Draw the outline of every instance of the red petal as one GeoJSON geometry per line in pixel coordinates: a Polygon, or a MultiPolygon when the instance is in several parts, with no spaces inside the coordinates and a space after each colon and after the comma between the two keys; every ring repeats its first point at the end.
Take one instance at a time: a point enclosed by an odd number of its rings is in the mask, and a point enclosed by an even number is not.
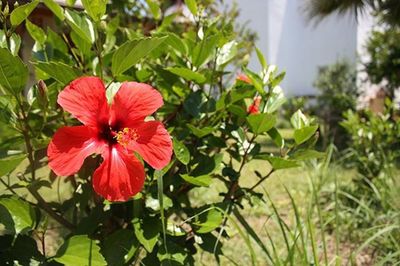
{"type": "Polygon", "coordinates": [[[128,148],[133,150],[139,153],[143,158],[146,162],[156,169],[161,169],[167,165],[170,162],[172,154],[172,143],[171,138],[163,124],[157,121],[150,121],[139,124],[135,129],[139,136],[137,140],[131,143],[128,148]]]}
{"type": "Polygon", "coordinates": [[[145,117],[150,115],[163,105],[163,100],[160,93],[149,85],[143,83],[131,82],[124,82],[115,96],[111,108],[111,116],[112,124],[117,124],[121,127],[131,127],[135,124],[143,121],[145,117]]]}
{"type": "Polygon", "coordinates": [[[58,176],[67,176],[76,173],[82,165],[86,157],[94,153],[101,153],[104,144],[98,141],[95,131],[89,127],[85,126],[76,126],[72,127],[61,127],[55,134],[47,149],[47,153],[49,160],[49,166],[58,176]]]}
{"type": "Polygon", "coordinates": [[[84,124],[88,126],[96,126],[100,123],[108,123],[109,109],[106,97],[104,84],[103,84],[102,80],[97,77],[82,77],[73,81],[59,94],[57,102],[62,106],[65,111],[67,111],[84,124]]]}
{"type": "Polygon", "coordinates": [[[145,178],[144,167],[133,154],[127,154],[121,147],[115,146],[110,148],[109,148],[103,152],[102,156],[104,160],[98,169],[93,173],[93,186],[95,191],[109,201],[125,201],[127,200],[139,192],[143,186],[145,178]]]}
{"type": "Polygon", "coordinates": [[[248,109],[248,113],[251,114],[257,114],[259,113],[259,109],[257,105],[253,104],[251,104],[248,109]]]}
{"type": "Polygon", "coordinates": [[[244,82],[250,84],[252,83],[250,79],[247,75],[243,74],[239,74],[238,76],[237,74],[236,80],[239,80],[244,82]]]}

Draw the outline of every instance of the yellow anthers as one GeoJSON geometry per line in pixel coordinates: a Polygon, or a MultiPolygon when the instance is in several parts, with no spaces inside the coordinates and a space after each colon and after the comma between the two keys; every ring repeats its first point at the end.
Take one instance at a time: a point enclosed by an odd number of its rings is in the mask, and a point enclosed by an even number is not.
{"type": "Polygon", "coordinates": [[[118,131],[115,137],[116,137],[118,143],[121,145],[125,147],[129,145],[130,142],[135,141],[140,137],[135,129],[128,128],[124,128],[122,131],[118,131]]]}

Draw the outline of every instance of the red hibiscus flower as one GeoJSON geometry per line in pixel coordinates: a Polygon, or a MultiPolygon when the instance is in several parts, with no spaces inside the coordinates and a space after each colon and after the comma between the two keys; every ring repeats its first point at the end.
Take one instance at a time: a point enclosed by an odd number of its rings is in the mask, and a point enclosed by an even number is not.
{"type": "Polygon", "coordinates": [[[236,78],[236,80],[244,82],[250,84],[252,83],[250,79],[247,75],[243,74],[238,74],[236,78]]]}
{"type": "Polygon", "coordinates": [[[164,104],[160,93],[147,84],[132,82],[124,82],[114,97],[111,105],[107,104],[106,89],[101,79],[94,77],[82,77],[73,81],[59,94],[57,103],[66,111],[70,113],[84,125],[79,126],[63,127],[56,132],[47,149],[50,167],[58,176],[67,176],[76,173],[82,165],[86,157],[95,154],[101,154],[103,161],[93,174],[93,186],[95,191],[106,199],[112,201],[124,201],[141,191],[145,178],[144,165],[133,155],[136,151],[151,166],[156,169],[161,169],[169,163],[172,155],[172,144],[170,136],[161,122],[143,120],[164,104]]]}
{"type": "Polygon", "coordinates": [[[253,103],[249,106],[248,111],[249,114],[258,114],[259,112],[259,107],[261,102],[261,98],[262,97],[258,96],[254,98],[253,103]]]}

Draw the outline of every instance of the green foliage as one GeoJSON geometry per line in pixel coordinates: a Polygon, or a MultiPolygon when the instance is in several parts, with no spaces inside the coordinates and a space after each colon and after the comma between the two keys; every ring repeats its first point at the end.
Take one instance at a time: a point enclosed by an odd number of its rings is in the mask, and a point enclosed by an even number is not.
{"type": "Polygon", "coordinates": [[[0,86],[1,86],[10,93],[20,93],[24,88],[28,78],[28,69],[26,65],[25,65],[20,58],[12,55],[11,52],[4,48],[0,48],[0,86]]]}
{"type": "Polygon", "coordinates": [[[165,36],[164,38],[151,38],[139,39],[127,42],[117,49],[113,55],[112,60],[112,67],[111,69],[114,75],[117,76],[121,74],[130,68],[147,55],[154,49],[160,45],[165,40],[165,36]]]}
{"type": "Polygon", "coordinates": [[[394,165],[399,157],[399,151],[400,144],[399,139],[400,125],[397,119],[392,116],[392,107],[389,100],[384,114],[375,114],[369,111],[358,113],[349,110],[345,115],[345,119],[341,124],[351,136],[351,142],[350,146],[351,158],[350,162],[354,164],[362,175],[370,179],[376,178],[385,169],[394,165]]]}
{"type": "Polygon", "coordinates": [[[33,229],[34,225],[36,221],[36,216],[34,211],[32,207],[28,203],[23,201],[20,199],[13,197],[10,198],[0,198],[0,205],[6,208],[9,214],[4,211],[3,210],[0,216],[0,222],[4,224],[6,229],[7,230],[13,233],[20,234],[33,229]]]}
{"type": "Polygon", "coordinates": [[[332,65],[321,67],[314,85],[319,91],[315,108],[315,115],[319,117],[321,122],[322,134],[325,146],[332,141],[340,150],[346,147],[349,140],[349,136],[343,128],[339,124],[343,119],[343,113],[349,110],[355,110],[357,97],[358,95],[356,83],[356,73],[355,68],[346,61],[339,61],[332,65]]]}
{"type": "Polygon", "coordinates": [[[389,97],[394,98],[394,90],[400,86],[400,45],[398,41],[400,37],[400,27],[386,27],[380,31],[373,31],[368,41],[366,46],[369,57],[368,61],[364,62],[365,71],[367,72],[369,80],[375,84],[383,84],[383,88],[387,91],[389,97]]]}
{"type": "Polygon", "coordinates": [[[106,10],[107,1],[105,0],[93,0],[91,1],[87,0],[83,0],[82,2],[86,12],[87,12],[92,19],[96,22],[100,21],[101,17],[105,14],[106,10]]]}
{"type": "Polygon", "coordinates": [[[43,2],[46,6],[48,8],[59,18],[57,19],[64,20],[65,18],[64,13],[62,8],[53,0],[43,0],[43,2]]]}
{"type": "Polygon", "coordinates": [[[197,4],[195,0],[186,0],[185,2],[192,14],[195,16],[197,15],[197,11],[198,9],[197,4]]]}
{"type": "Polygon", "coordinates": [[[248,116],[247,121],[251,129],[254,134],[260,134],[269,131],[275,124],[276,120],[275,116],[267,113],[262,113],[264,114],[255,114],[248,116]]]}
{"type": "MultiPolygon", "coordinates": [[[[0,257],[2,261],[29,264],[100,265],[129,265],[141,263],[148,265],[194,265],[193,254],[200,250],[214,255],[217,261],[223,256],[222,247],[229,238],[225,231],[228,220],[233,221],[238,208],[253,201],[253,197],[264,198],[255,190],[273,173],[301,165],[304,160],[321,156],[313,149],[318,126],[299,111],[294,117],[294,139],[284,137],[277,126],[277,115],[286,99],[279,85],[286,74],[269,64],[258,49],[257,53],[262,70],[257,73],[243,66],[244,58],[249,58],[252,37],[235,27],[234,12],[221,17],[216,12],[216,4],[211,1],[185,1],[193,15],[188,18],[179,12],[167,16],[165,12],[170,5],[169,1],[82,1],[85,10],[59,6],[55,1],[45,0],[43,4],[53,12],[56,18],[55,28],[40,27],[26,19],[39,1],[17,7],[10,15],[2,9],[1,18],[6,20],[3,34],[6,40],[0,49],[0,124],[2,132],[0,147],[0,173],[2,196],[0,200],[1,246],[0,257]],[[69,177],[60,178],[48,168],[47,147],[56,130],[63,126],[77,125],[78,121],[64,112],[57,103],[58,93],[78,76],[100,76],[106,85],[109,101],[124,81],[138,81],[152,85],[163,96],[164,104],[157,114],[157,119],[163,122],[173,139],[174,155],[169,165],[157,171],[145,164],[147,174],[143,190],[127,202],[113,203],[102,200],[92,189],[92,174],[102,161],[100,157],[88,157],[79,172],[69,177]],[[18,56],[21,40],[15,32],[16,26],[24,23],[35,43],[31,58],[36,80],[32,86],[28,82],[28,69],[18,56]],[[220,195],[206,204],[196,205],[191,193],[197,189],[207,189],[216,185],[223,185],[220,195]],[[255,159],[264,161],[268,174],[260,174],[261,168],[251,172],[255,182],[248,187],[241,184],[244,166],[255,159]],[[248,74],[252,84],[234,81],[234,76],[240,68],[248,74]],[[248,115],[248,108],[254,98],[260,96],[260,113],[248,115]],[[262,145],[266,139],[273,152],[263,150],[262,145]],[[59,241],[51,236],[52,232],[59,236],[59,241]],[[20,252],[23,246],[27,252],[20,252]]],[[[250,230],[253,239],[257,234],[242,219],[233,226],[239,229],[243,237],[250,230]]],[[[251,247],[251,240],[247,239],[247,246],[251,247]]]]}
{"type": "Polygon", "coordinates": [[[89,265],[98,266],[105,265],[106,263],[103,257],[100,253],[100,248],[96,244],[94,240],[90,239],[86,236],[82,235],[75,235],[70,238],[62,245],[58,251],[56,256],[54,259],[58,262],[63,264],[67,266],[78,265],[89,265]]]}
{"type": "Polygon", "coordinates": [[[12,11],[10,17],[10,21],[13,26],[17,26],[23,22],[29,16],[39,3],[39,0],[35,0],[31,2],[24,5],[19,6],[12,11]]]}

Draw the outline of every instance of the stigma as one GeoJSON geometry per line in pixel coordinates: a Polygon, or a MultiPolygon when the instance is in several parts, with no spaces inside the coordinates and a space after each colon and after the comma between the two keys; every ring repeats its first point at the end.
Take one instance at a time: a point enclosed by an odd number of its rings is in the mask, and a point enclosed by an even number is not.
{"type": "Polygon", "coordinates": [[[123,130],[117,132],[115,136],[116,139],[119,144],[125,147],[127,147],[131,142],[135,141],[140,137],[135,129],[128,128],[124,128],[123,130]]]}

